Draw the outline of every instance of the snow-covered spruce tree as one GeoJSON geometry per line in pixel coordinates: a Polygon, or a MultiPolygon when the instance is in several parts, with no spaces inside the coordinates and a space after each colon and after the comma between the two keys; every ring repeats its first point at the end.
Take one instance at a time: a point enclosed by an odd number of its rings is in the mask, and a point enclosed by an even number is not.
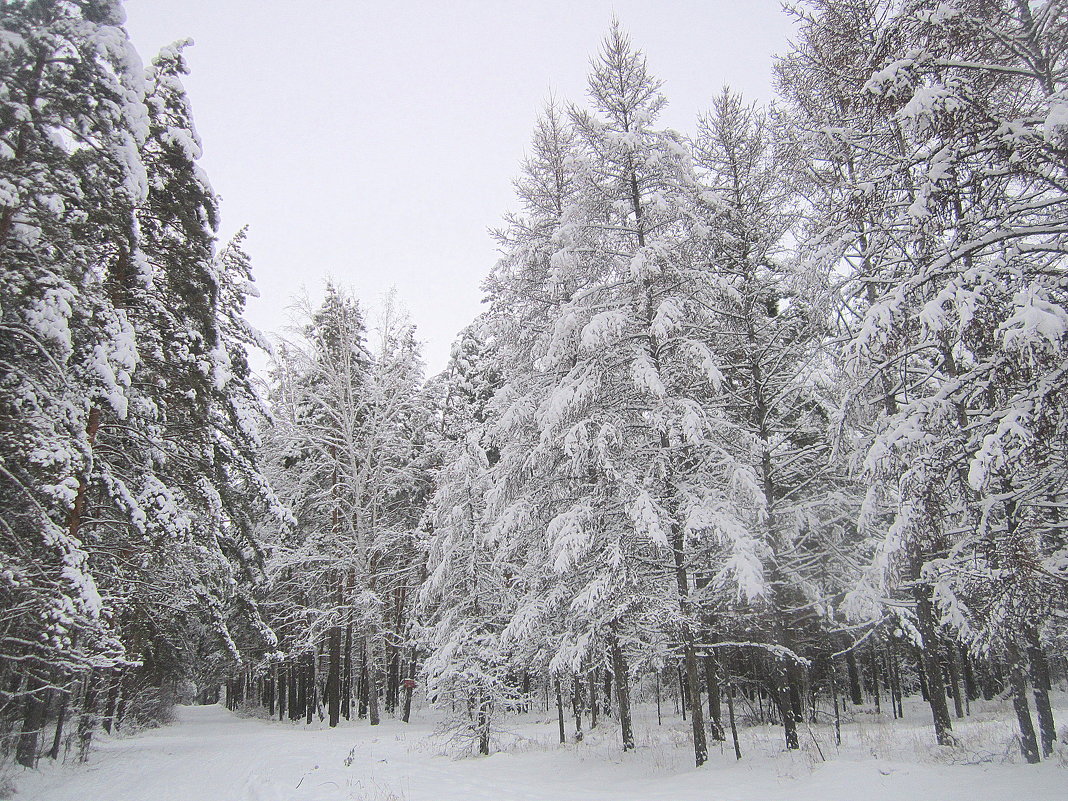
{"type": "MultiPolygon", "coordinates": [[[[702,479],[701,496],[690,515],[690,528],[706,533],[707,560],[703,584],[713,591],[721,582],[722,541],[741,540],[745,562],[735,570],[745,576],[744,593],[750,603],[748,614],[732,603],[722,622],[727,640],[753,640],[745,631],[760,631],[774,657],[771,685],[785,728],[788,748],[799,748],[796,725],[803,715],[803,644],[820,645],[822,637],[805,622],[813,605],[826,605],[830,601],[819,577],[842,569],[842,564],[828,564],[831,540],[843,532],[842,482],[833,470],[828,434],[830,378],[822,348],[826,313],[819,276],[801,271],[784,248],[796,220],[796,207],[786,175],[786,158],[767,115],[725,90],[700,122],[694,150],[698,172],[693,235],[704,291],[694,297],[705,315],[707,357],[719,370],[713,386],[699,399],[710,409],[705,437],[714,447],[702,479]]],[[[719,598],[714,592],[707,602],[713,628],[719,598]]]]}
{"type": "MultiPolygon", "coordinates": [[[[513,581],[520,600],[501,636],[510,655],[530,671],[552,680],[552,671],[565,678],[585,659],[593,673],[603,667],[607,642],[617,642],[616,631],[628,622],[627,598],[634,599],[633,587],[605,576],[599,586],[620,590],[617,600],[596,595],[584,611],[584,623],[576,625],[570,605],[579,587],[565,560],[558,566],[543,532],[560,530],[560,511],[571,508],[574,494],[591,491],[596,476],[582,471],[576,480],[558,470],[553,432],[542,432],[555,416],[568,416],[566,388],[558,385],[569,380],[573,390],[580,383],[580,371],[568,376],[569,364],[544,361],[560,315],[583,286],[595,281],[595,274],[581,269],[578,254],[594,252],[586,245],[592,233],[584,221],[588,208],[579,202],[578,174],[583,168],[578,137],[559,107],[551,103],[536,124],[531,154],[516,185],[524,211],[509,218],[498,236],[506,255],[496,267],[485,285],[491,306],[486,324],[500,346],[503,385],[491,409],[490,434],[501,455],[494,467],[488,512],[498,549],[510,551],[521,568],[513,581]],[[567,657],[562,664],[553,660],[561,651],[567,657]]],[[[633,748],[624,651],[616,646],[615,674],[624,749],[633,748]]],[[[589,398],[571,393],[570,398],[579,405],[589,398]]]]}
{"type": "Polygon", "coordinates": [[[500,635],[515,606],[512,578],[519,570],[507,561],[508,549],[496,541],[487,516],[487,496],[491,488],[490,469],[499,456],[486,433],[487,407],[500,373],[493,345],[481,338],[477,321],[463,331],[454,346],[445,374],[446,392],[442,412],[442,432],[445,458],[436,480],[436,489],[428,510],[430,529],[427,576],[420,591],[420,617],[427,654],[423,668],[429,696],[436,705],[458,712],[452,735],[465,746],[476,745],[479,754],[489,754],[494,727],[501,714],[521,703],[514,665],[500,635]]]}
{"type": "MultiPolygon", "coordinates": [[[[501,394],[502,455],[495,512],[506,531],[546,529],[545,539],[530,536],[522,599],[505,636],[548,645],[553,670],[579,673],[609,645],[621,696],[627,691],[621,639],[635,647],[660,648],[665,627],[682,655],[692,702],[696,761],[707,759],[695,641],[700,622],[690,599],[692,546],[702,531],[711,529],[710,508],[729,514],[732,501],[751,502],[754,483],[728,480],[732,468],[715,436],[717,410],[709,401],[722,375],[712,349],[720,321],[711,313],[712,278],[692,240],[690,211],[694,182],[687,144],[679,135],[652,127],[665,101],[643,58],[614,24],[589,78],[594,112],[573,111],[568,157],[559,163],[567,182],[553,181],[551,150],[541,148],[531,163],[537,170],[525,186],[569,189],[555,209],[551,193],[540,192],[525,218],[510,221],[510,250],[491,286],[503,309],[527,308],[539,321],[527,327],[535,336],[516,337],[521,357],[501,394]],[[548,290],[536,307],[539,277],[548,290]]],[[[752,566],[753,540],[735,526],[718,525],[718,532],[729,541],[730,564],[721,574],[734,582],[752,566]]],[[[624,748],[632,743],[621,699],[624,748]]],[[[560,130],[560,124],[539,126],[536,148],[547,130],[560,130]]],[[[501,336],[502,348],[514,347],[508,336],[501,336]]]]}
{"type": "MultiPolygon", "coordinates": [[[[912,596],[938,741],[952,742],[938,655],[941,631],[992,655],[1003,648],[1013,672],[1022,676],[1030,641],[1041,663],[1040,632],[1062,589],[1040,566],[1063,545],[1048,525],[1060,502],[1060,463],[1048,437],[1062,426],[1060,365],[1065,320],[1059,281],[1066,232],[1062,74],[1065,10],[1059,4],[875,3],[863,9],[834,2],[813,4],[801,39],[802,59],[817,74],[841,72],[841,65],[826,62],[826,39],[846,36],[854,49],[869,56],[868,68],[845,94],[853,108],[866,109],[857,127],[870,143],[873,131],[884,147],[857,147],[831,190],[833,222],[826,240],[839,242],[853,281],[845,319],[852,339],[848,353],[878,415],[866,462],[894,516],[880,550],[872,596],[903,588],[912,596]],[[850,208],[866,207],[858,225],[849,223],[850,208]],[[882,196],[877,206],[866,203],[872,193],[882,196]]],[[[1015,683],[1026,757],[1039,759],[1020,680],[1015,683]]]]}

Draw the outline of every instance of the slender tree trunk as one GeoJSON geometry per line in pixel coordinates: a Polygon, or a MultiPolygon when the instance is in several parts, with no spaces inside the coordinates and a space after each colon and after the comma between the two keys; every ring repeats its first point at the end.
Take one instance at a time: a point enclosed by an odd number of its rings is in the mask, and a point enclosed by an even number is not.
{"type": "Polygon", "coordinates": [[[598,717],[599,707],[597,695],[598,691],[597,668],[592,668],[589,673],[588,682],[588,689],[590,705],[590,710],[591,722],[590,726],[591,730],[596,728],[598,724],[598,717]]]}
{"type": "Polygon", "coordinates": [[[283,720],[287,711],[287,704],[288,672],[283,664],[276,664],[275,668],[277,677],[276,683],[277,685],[278,709],[277,709],[279,721],[283,720]]]}
{"type": "Polygon", "coordinates": [[[288,716],[291,721],[299,720],[303,712],[303,697],[300,685],[299,657],[290,661],[287,667],[288,685],[288,716]]]}
{"type": "Polygon", "coordinates": [[[367,717],[368,713],[368,678],[367,671],[366,656],[364,655],[361,660],[360,674],[358,690],[358,718],[363,719],[367,717]]]}
{"type": "Polygon", "coordinates": [[[316,681],[317,651],[311,650],[307,656],[305,669],[306,681],[306,708],[305,723],[311,725],[314,713],[317,707],[317,690],[316,681]]]}
{"type": "Polygon", "coordinates": [[[929,702],[929,695],[922,651],[919,647],[914,647],[912,651],[916,665],[917,675],[921,698],[925,702],[929,702]]]}
{"type": "Polygon", "coordinates": [[[788,670],[782,659],[776,659],[772,669],[776,704],[781,715],[787,750],[796,750],[800,748],[797,730],[797,722],[790,696],[790,683],[788,670]]]}
{"type": "Polygon", "coordinates": [[[686,681],[684,677],[682,664],[676,663],[676,673],[678,693],[678,705],[683,722],[687,720],[687,704],[686,681]]]}
{"type": "Polygon", "coordinates": [[[961,688],[961,676],[958,662],[959,656],[959,651],[955,643],[948,643],[946,650],[946,661],[949,669],[950,681],[950,692],[954,705],[955,718],[960,719],[964,719],[964,709],[963,698],[961,688]]]}
{"type": "Polygon", "coordinates": [[[1055,723],[1049,693],[1051,689],[1051,680],[1048,662],[1042,649],[1037,631],[1033,626],[1027,626],[1025,632],[1027,644],[1027,652],[1030,664],[1032,685],[1041,742],[1042,753],[1045,758],[1051,756],[1056,735],[1055,723]]]}
{"type": "Polygon", "coordinates": [[[830,692],[832,697],[833,705],[835,738],[837,747],[841,745],[841,726],[839,702],[835,677],[835,670],[833,660],[831,660],[829,672],[830,692]]]}
{"type": "Polygon", "coordinates": [[[869,655],[871,691],[876,714],[881,714],[880,670],[879,665],[877,640],[873,636],[869,644],[869,655]]]}
{"type": "Polygon", "coordinates": [[[931,709],[937,744],[945,746],[956,745],[952,732],[952,727],[939,657],[939,648],[935,627],[933,610],[929,594],[930,590],[928,585],[918,582],[914,586],[913,593],[916,604],[917,627],[922,639],[921,652],[926,678],[928,694],[928,702],[931,709]]]}
{"type": "Polygon", "coordinates": [[[963,675],[966,697],[970,701],[974,701],[978,699],[979,695],[972,659],[964,645],[960,645],[959,650],[960,658],[963,669],[963,675]]]}
{"type": "Polygon", "coordinates": [[[384,699],[385,713],[390,714],[395,713],[397,698],[399,694],[399,648],[388,640],[385,644],[386,666],[386,683],[384,699]]]}
{"type": "Polygon", "coordinates": [[[115,670],[109,671],[108,694],[104,717],[102,723],[102,727],[107,734],[112,734],[113,721],[115,717],[118,703],[120,687],[120,678],[115,670]]]}
{"type": "Polygon", "coordinates": [[[343,649],[344,655],[341,688],[341,714],[347,720],[351,720],[353,666],[352,661],[353,633],[351,614],[345,630],[345,639],[343,649]]]}
{"type": "Polygon", "coordinates": [[[852,648],[845,653],[847,669],[850,695],[852,704],[856,706],[862,705],[864,701],[862,693],[859,669],[854,651],[852,648]]]}
{"type": "Polygon", "coordinates": [[[988,658],[980,662],[980,668],[981,678],[980,683],[982,696],[984,700],[989,701],[993,700],[998,694],[998,688],[996,685],[993,668],[992,661],[988,658]]]}
{"type": "Polygon", "coordinates": [[[1009,661],[1009,673],[1013,696],[1013,701],[1019,725],[1021,741],[1021,750],[1027,762],[1033,764],[1040,762],[1038,741],[1029,709],[1023,656],[1015,645],[1010,645],[1008,657],[1009,661]]]}
{"type": "Polygon", "coordinates": [[[341,656],[342,634],[340,625],[332,625],[328,633],[328,668],[325,693],[326,691],[330,727],[336,727],[340,721],[342,701],[341,694],[341,656]]]}
{"type": "Polygon", "coordinates": [[[584,738],[582,723],[583,702],[582,695],[583,684],[577,674],[574,678],[573,692],[572,699],[573,713],[575,720],[575,743],[582,742],[584,738]]]}
{"type": "Polygon", "coordinates": [[[711,723],[710,727],[711,735],[714,740],[722,741],[726,738],[721,719],[721,708],[720,687],[718,677],[718,665],[715,655],[710,652],[705,655],[703,659],[708,699],[708,713],[711,723]]]}
{"type": "Polygon", "coordinates": [[[733,694],[733,687],[729,682],[727,685],[727,697],[729,721],[736,758],[738,760],[742,758],[736,722],[733,694]]]}
{"type": "Polygon", "coordinates": [[[555,685],[556,695],[556,703],[558,714],[559,740],[561,744],[566,743],[566,738],[564,718],[562,693],[560,680],[556,679],[555,685]]]}
{"type": "Polygon", "coordinates": [[[626,660],[617,636],[613,632],[610,638],[610,646],[612,654],[613,669],[616,692],[617,706],[621,732],[622,746],[624,751],[633,750],[635,746],[631,718],[629,683],[626,660]]]}
{"type": "Polygon", "coordinates": [[[490,722],[491,720],[490,699],[480,692],[479,701],[477,723],[479,734],[479,753],[482,755],[489,755],[490,751],[490,722]]]}
{"type": "MultiPolygon", "coordinates": [[[[685,546],[682,526],[676,523],[672,527],[672,547],[680,615],[683,619],[682,640],[686,682],[686,687],[690,708],[693,740],[696,766],[700,767],[707,761],[708,752],[700,694],[700,682],[694,642],[693,629],[687,619],[690,615],[689,582],[684,557],[685,546]]],[[[662,447],[667,451],[668,442],[666,435],[662,435],[662,447]]],[[[682,702],[683,716],[685,720],[686,698],[682,702]]],[[[680,671],[680,686],[682,676],[680,671]]]]}
{"type": "Polygon", "coordinates": [[[378,693],[378,684],[377,667],[371,637],[366,637],[365,644],[367,671],[367,680],[368,710],[370,726],[379,725],[380,719],[378,693]]]}
{"type": "Polygon", "coordinates": [[[86,762],[91,748],[92,737],[97,724],[97,692],[98,679],[95,671],[90,671],[85,680],[85,686],[82,696],[81,713],[79,717],[77,734],[79,751],[78,756],[80,762],[86,762]]]}
{"type": "Polygon", "coordinates": [[[22,725],[16,748],[16,762],[24,767],[33,768],[36,764],[39,739],[46,711],[46,704],[43,698],[43,683],[33,676],[28,683],[28,691],[24,698],[23,706],[24,708],[22,725]]]}
{"type": "Polygon", "coordinates": [[[64,689],[59,693],[58,707],[54,734],[49,756],[54,761],[58,759],[59,753],[66,716],[70,700],[70,693],[69,689],[64,689]]]}
{"type": "Polygon", "coordinates": [[[655,695],[658,726],[662,725],[661,696],[661,691],[660,672],[659,668],[655,674],[655,695]]]}
{"type": "Polygon", "coordinates": [[[402,721],[406,723],[410,723],[410,718],[415,677],[417,674],[417,666],[415,649],[413,648],[409,663],[408,680],[405,685],[403,712],[402,717],[402,721]]]}
{"type": "Polygon", "coordinates": [[[888,660],[890,669],[892,701],[895,705],[895,717],[899,718],[903,718],[903,693],[901,679],[901,673],[900,660],[896,650],[888,644],[888,660]]]}
{"type": "Polygon", "coordinates": [[[608,717],[612,716],[613,712],[612,700],[613,696],[613,692],[612,688],[613,682],[613,669],[604,671],[604,715],[608,717]]]}

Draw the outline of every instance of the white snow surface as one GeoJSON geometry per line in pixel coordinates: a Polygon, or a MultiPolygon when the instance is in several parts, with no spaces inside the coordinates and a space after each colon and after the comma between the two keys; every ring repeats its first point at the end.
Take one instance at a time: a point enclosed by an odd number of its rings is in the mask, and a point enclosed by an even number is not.
{"type": "Polygon", "coordinates": [[[906,721],[898,723],[865,709],[843,728],[843,747],[836,748],[830,727],[802,728],[802,751],[789,754],[782,752],[780,728],[759,726],[740,729],[744,759],[736,762],[731,747],[712,743],[709,763],[695,769],[686,724],[666,705],[663,725],[657,726],[655,709],[642,705],[636,715],[637,750],[622,754],[614,721],[605,721],[580,744],[558,745],[555,716],[539,709],[510,726],[502,751],[488,757],[455,759],[445,754],[434,723],[423,720],[409,725],[389,718],[373,729],[365,721],[345,723],[333,730],[316,720],[311,726],[236,716],[220,706],[180,707],[178,723],[131,737],[104,738],[86,766],[62,765],[21,773],[15,798],[24,801],[418,801],[796,801],[907,801],[914,798],[929,801],[1064,801],[1068,781],[1064,750],[1038,766],[1021,765],[1013,741],[1012,709],[1004,701],[954,724],[962,749],[937,749],[921,703],[906,702],[906,721]],[[822,763],[814,745],[818,741],[828,761],[822,763]]]}

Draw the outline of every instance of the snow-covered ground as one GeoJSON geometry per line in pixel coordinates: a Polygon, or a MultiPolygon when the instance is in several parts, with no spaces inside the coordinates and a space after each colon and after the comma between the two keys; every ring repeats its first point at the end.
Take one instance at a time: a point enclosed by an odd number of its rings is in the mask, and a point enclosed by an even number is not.
{"type": "MultiPolygon", "coordinates": [[[[962,749],[938,750],[919,703],[912,703],[902,724],[861,711],[843,731],[843,747],[836,748],[830,727],[802,728],[805,743],[800,753],[784,754],[778,727],[742,728],[743,760],[736,761],[731,747],[714,746],[708,765],[695,770],[685,724],[674,714],[658,727],[654,710],[643,707],[636,721],[638,750],[621,754],[613,720],[589,734],[582,744],[558,745],[555,718],[532,712],[505,737],[505,750],[489,757],[457,759],[447,756],[431,722],[407,724],[388,719],[373,729],[364,722],[346,723],[332,731],[324,724],[302,725],[235,716],[220,706],[182,707],[176,724],[127,738],[103,739],[88,765],[47,766],[17,776],[18,798],[28,801],[446,801],[687,801],[854,801],[953,801],[1065,801],[1068,797],[1068,754],[1063,750],[1040,766],[1021,765],[1012,742],[1013,730],[1008,704],[992,705],[955,724],[962,749]]],[[[1059,703],[1060,720],[1068,711],[1059,703]]]]}

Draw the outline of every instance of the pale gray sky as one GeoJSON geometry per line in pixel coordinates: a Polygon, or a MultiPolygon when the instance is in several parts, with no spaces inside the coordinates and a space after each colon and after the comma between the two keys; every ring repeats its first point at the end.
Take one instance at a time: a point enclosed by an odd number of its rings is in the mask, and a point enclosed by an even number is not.
{"type": "Polygon", "coordinates": [[[444,367],[453,336],[479,312],[479,283],[498,256],[488,232],[515,203],[511,184],[528,144],[535,117],[549,94],[583,103],[588,63],[616,13],[659,77],[670,102],[662,124],[687,132],[724,83],[753,99],[770,100],[772,55],[784,51],[792,25],[775,0],[604,0],[451,0],[447,2],[328,0],[127,0],[128,30],[146,64],[161,46],[189,36],[197,43],[186,53],[193,72],[186,82],[205,149],[202,163],[222,199],[223,237],[249,223],[249,249],[262,298],[250,304],[249,319],[266,332],[278,331],[288,322],[287,308],[303,287],[317,299],[328,274],[351,286],[368,309],[393,285],[419,328],[430,375],[444,367]]]}

